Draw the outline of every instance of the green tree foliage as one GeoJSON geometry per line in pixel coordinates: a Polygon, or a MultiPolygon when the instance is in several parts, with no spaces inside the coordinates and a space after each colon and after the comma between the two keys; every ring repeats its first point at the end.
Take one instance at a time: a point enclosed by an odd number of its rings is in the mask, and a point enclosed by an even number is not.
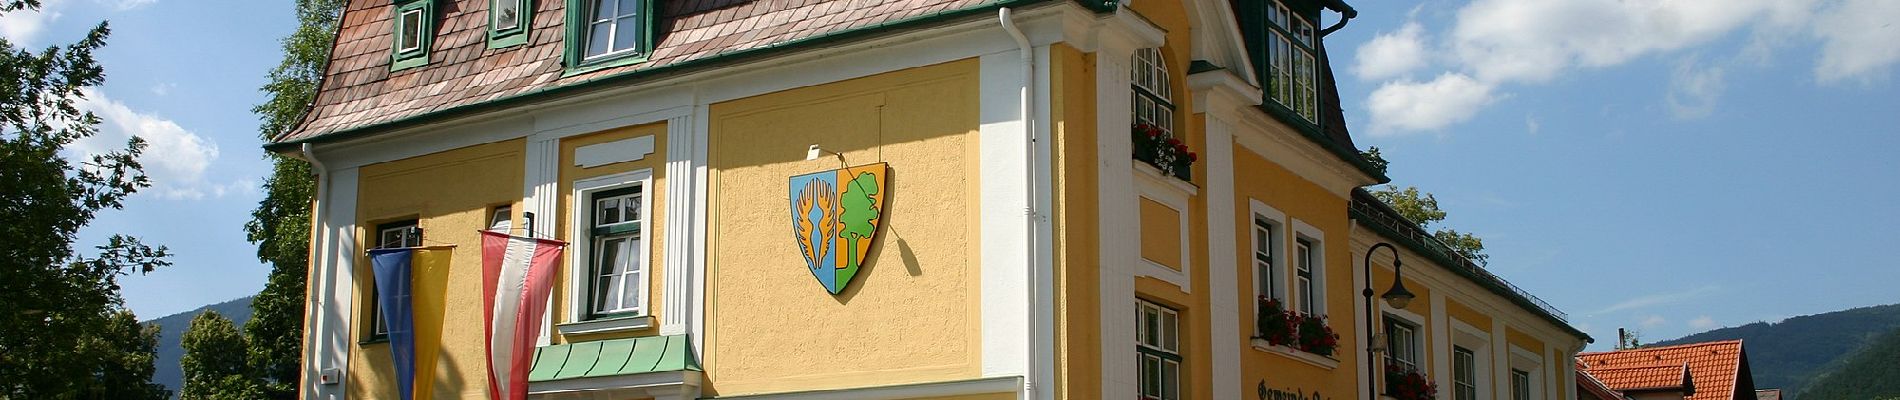
{"type": "Polygon", "coordinates": [[[247,362],[246,341],[232,321],[214,311],[205,311],[192,319],[188,328],[181,338],[181,345],[185,351],[180,363],[184,378],[181,393],[181,400],[240,400],[262,398],[262,394],[247,362]]]}
{"type": "Polygon", "coordinates": [[[1797,398],[1804,399],[1859,399],[1892,398],[1900,395],[1900,329],[1894,329],[1877,338],[1868,346],[1831,371],[1818,376],[1797,398]]]}
{"type": "MultiPolygon", "coordinates": [[[[246,226],[247,239],[258,245],[257,257],[273,267],[265,287],[252,303],[254,317],[243,327],[249,338],[249,363],[263,381],[264,398],[295,399],[302,349],[302,328],[312,201],[315,190],[312,170],[306,162],[272,153],[273,171],[264,184],[265,194],[246,226]]],[[[260,134],[266,140],[295,126],[314,97],[322,77],[344,0],[297,0],[296,9],[300,27],[282,41],[284,59],[269,74],[269,82],[262,88],[270,97],[251,110],[261,118],[260,134]]]]}
{"type": "Polygon", "coordinates": [[[840,201],[843,208],[841,221],[844,226],[842,234],[847,241],[845,253],[848,257],[846,267],[854,269],[859,266],[858,251],[859,241],[871,238],[874,234],[876,226],[873,221],[881,217],[874,196],[880,191],[879,183],[875,175],[867,172],[859,175],[849,183],[840,201]]]}
{"type": "MultiPolygon", "coordinates": [[[[1415,187],[1407,187],[1403,189],[1388,185],[1369,192],[1374,196],[1389,205],[1403,217],[1418,224],[1421,228],[1432,232],[1433,236],[1463,257],[1482,265],[1488,260],[1488,255],[1484,253],[1482,239],[1469,233],[1463,233],[1447,228],[1432,229],[1432,224],[1444,220],[1448,214],[1440,209],[1433,194],[1422,192],[1415,187]]],[[[1377,157],[1376,148],[1373,155],[1377,157]]]]}
{"type": "MultiPolygon", "coordinates": [[[[96,133],[100,119],[76,107],[85,88],[103,83],[105,73],[92,56],[110,34],[106,23],[98,24],[76,43],[31,51],[0,38],[0,244],[0,305],[0,398],[27,399],[98,398],[143,399],[168,397],[164,388],[150,383],[158,331],[140,326],[119,295],[118,277],[134,272],[147,273],[167,265],[165,248],[148,246],[131,237],[112,236],[94,257],[76,254],[73,244],[79,229],[91,222],[99,210],[120,208],[125,197],[150,184],[137,160],[145,145],[135,137],[124,148],[90,156],[76,165],[60,154],[64,147],[96,133]]],[[[37,10],[40,2],[33,0],[0,1],[0,14],[37,10]]]]}
{"type": "Polygon", "coordinates": [[[1381,173],[1387,173],[1389,166],[1389,161],[1384,159],[1379,148],[1374,146],[1360,152],[1360,156],[1366,161],[1377,169],[1381,173]]]}

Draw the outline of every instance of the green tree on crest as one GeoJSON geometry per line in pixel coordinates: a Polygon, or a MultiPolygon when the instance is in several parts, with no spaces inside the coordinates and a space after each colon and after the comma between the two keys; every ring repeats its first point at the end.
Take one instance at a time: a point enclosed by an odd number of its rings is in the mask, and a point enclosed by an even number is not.
{"type": "Polygon", "coordinates": [[[846,240],[847,244],[845,254],[847,258],[846,268],[840,276],[848,278],[855,274],[860,265],[858,248],[860,240],[867,240],[875,234],[876,224],[873,222],[882,217],[874,197],[880,190],[877,176],[868,172],[863,172],[850,182],[841,199],[843,209],[840,221],[844,228],[841,234],[846,240]]]}

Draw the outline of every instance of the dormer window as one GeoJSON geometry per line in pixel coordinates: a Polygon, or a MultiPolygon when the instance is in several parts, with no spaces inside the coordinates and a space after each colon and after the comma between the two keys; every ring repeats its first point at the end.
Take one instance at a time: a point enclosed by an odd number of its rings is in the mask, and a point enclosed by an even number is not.
{"type": "Polygon", "coordinates": [[[1267,34],[1265,40],[1267,65],[1264,77],[1268,84],[1266,95],[1271,102],[1283,107],[1296,117],[1308,123],[1317,123],[1318,107],[1316,83],[1317,56],[1314,25],[1308,18],[1288,7],[1284,2],[1277,0],[1266,6],[1267,34]]]}
{"type": "Polygon", "coordinates": [[[533,10],[528,0],[491,0],[489,11],[489,31],[488,36],[490,48],[501,48],[518,45],[525,44],[527,40],[527,27],[530,23],[533,10]]]}
{"type": "Polygon", "coordinates": [[[433,29],[433,0],[404,0],[396,3],[393,27],[392,71],[426,65],[428,61],[428,55],[433,29]]]}
{"type": "Polygon", "coordinates": [[[624,65],[642,61],[650,48],[651,0],[569,0],[568,37],[568,64],[570,68],[590,69],[624,65]]]}

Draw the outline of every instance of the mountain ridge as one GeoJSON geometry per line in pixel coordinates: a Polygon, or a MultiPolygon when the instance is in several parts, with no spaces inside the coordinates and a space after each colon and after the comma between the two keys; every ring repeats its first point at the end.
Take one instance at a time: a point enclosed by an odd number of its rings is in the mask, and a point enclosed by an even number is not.
{"type": "Polygon", "coordinates": [[[1785,394],[1801,393],[1819,376],[1844,365],[1850,357],[1865,349],[1882,335],[1900,328],[1900,304],[1889,304],[1793,317],[1774,323],[1758,322],[1732,327],[1726,327],[1689,335],[1680,338],[1648,344],[1658,346],[1736,339],[1742,339],[1757,388],[1765,389],[1778,388],[1785,394]]]}
{"type": "MultiPolygon", "coordinates": [[[[180,364],[184,351],[181,344],[181,336],[189,326],[191,320],[204,311],[216,311],[229,319],[241,329],[252,315],[251,302],[255,295],[203,306],[195,309],[141,322],[145,325],[156,325],[161,329],[157,349],[157,355],[154,360],[155,369],[152,380],[172,391],[174,398],[179,394],[182,383],[182,372],[180,364]]],[[[248,351],[245,349],[235,349],[235,351],[248,351]]]]}

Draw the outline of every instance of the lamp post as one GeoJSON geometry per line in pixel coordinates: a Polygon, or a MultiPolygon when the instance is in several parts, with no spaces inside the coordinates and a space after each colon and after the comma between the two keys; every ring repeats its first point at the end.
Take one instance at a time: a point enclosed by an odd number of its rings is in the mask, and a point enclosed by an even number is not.
{"type": "Polygon", "coordinates": [[[1384,351],[1377,342],[1379,327],[1375,322],[1372,297],[1374,293],[1371,274],[1371,257],[1382,247],[1392,251],[1394,258],[1394,276],[1393,285],[1381,297],[1394,309],[1405,309],[1415,295],[1404,288],[1402,281],[1402,261],[1396,248],[1388,243],[1381,242],[1372,246],[1365,255],[1364,268],[1365,285],[1361,294],[1365,299],[1365,309],[1367,333],[1367,341],[1366,368],[1368,368],[1368,399],[1375,399],[1376,387],[1376,370],[1372,370],[1376,353],[1384,351]]]}

